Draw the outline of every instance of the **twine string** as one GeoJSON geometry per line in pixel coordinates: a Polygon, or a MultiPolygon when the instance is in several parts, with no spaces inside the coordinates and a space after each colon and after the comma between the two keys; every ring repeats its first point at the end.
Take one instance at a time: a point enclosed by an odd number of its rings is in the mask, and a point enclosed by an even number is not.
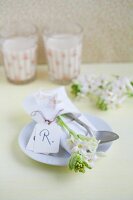
{"type": "Polygon", "coordinates": [[[61,112],[65,109],[60,109],[52,120],[47,119],[44,115],[42,111],[38,110],[32,111],[31,116],[36,116],[39,112],[39,114],[44,121],[45,123],[46,121],[49,125],[56,120],[56,118],[60,113],[61,112]]]}

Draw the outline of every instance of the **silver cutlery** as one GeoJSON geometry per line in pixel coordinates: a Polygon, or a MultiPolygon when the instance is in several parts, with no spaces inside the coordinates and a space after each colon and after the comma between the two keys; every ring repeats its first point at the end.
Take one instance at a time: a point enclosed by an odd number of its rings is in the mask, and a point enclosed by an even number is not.
{"type": "Polygon", "coordinates": [[[92,137],[96,137],[97,140],[100,140],[100,144],[114,141],[115,140],[119,139],[119,138],[118,134],[115,133],[111,131],[104,130],[96,131],[92,130],[89,126],[78,118],[79,116],[75,114],[71,113],[66,113],[62,115],[65,117],[70,118],[70,119],[75,121],[76,122],[87,130],[87,135],[90,135],[92,137]]]}

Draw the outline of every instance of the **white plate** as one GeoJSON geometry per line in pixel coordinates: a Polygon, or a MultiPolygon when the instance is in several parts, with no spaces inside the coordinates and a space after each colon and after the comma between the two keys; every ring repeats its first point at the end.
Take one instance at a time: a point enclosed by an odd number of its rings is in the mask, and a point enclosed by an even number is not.
{"type": "MultiPolygon", "coordinates": [[[[35,122],[31,122],[23,128],[19,136],[19,145],[22,151],[28,156],[34,160],[38,161],[42,163],[51,164],[49,165],[63,166],[67,165],[70,155],[70,154],[65,151],[60,145],[60,148],[59,153],[55,154],[51,154],[47,155],[43,154],[37,154],[31,151],[27,150],[26,151],[26,146],[28,142],[31,135],[33,129],[35,125],[35,122]]],[[[107,130],[111,131],[111,127],[103,120],[97,117],[87,114],[85,114],[85,117],[99,130],[107,130]]],[[[104,151],[104,152],[108,150],[112,143],[113,142],[109,142],[109,143],[99,145],[98,150],[99,151],[104,151]]]]}

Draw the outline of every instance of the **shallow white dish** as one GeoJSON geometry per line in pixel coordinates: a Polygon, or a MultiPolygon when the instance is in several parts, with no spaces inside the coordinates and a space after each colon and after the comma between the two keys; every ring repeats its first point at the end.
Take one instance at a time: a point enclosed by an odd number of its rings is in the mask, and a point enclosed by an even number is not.
{"type": "MultiPolygon", "coordinates": [[[[24,127],[20,133],[19,138],[19,145],[22,151],[28,156],[34,160],[38,161],[42,163],[59,166],[63,166],[67,165],[70,155],[70,154],[65,151],[60,145],[60,148],[59,153],[55,154],[51,154],[47,155],[43,154],[37,154],[31,151],[27,150],[26,151],[26,146],[28,142],[31,135],[33,129],[35,125],[35,122],[32,122],[30,123],[24,127]]],[[[103,120],[99,118],[92,115],[86,114],[85,113],[85,117],[99,130],[107,130],[111,131],[112,130],[110,126],[103,120]]],[[[109,142],[109,143],[99,145],[98,150],[99,151],[107,151],[110,147],[112,143],[113,142],[109,142]]]]}

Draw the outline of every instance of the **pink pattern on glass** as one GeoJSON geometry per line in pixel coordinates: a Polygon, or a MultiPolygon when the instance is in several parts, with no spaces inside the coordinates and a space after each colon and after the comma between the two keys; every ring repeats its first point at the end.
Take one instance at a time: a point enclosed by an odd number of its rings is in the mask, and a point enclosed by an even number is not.
{"type": "Polygon", "coordinates": [[[14,55],[12,55],[12,60],[16,60],[18,58],[14,55]]]}
{"type": "Polygon", "coordinates": [[[11,63],[9,61],[8,64],[7,64],[9,68],[11,67],[11,63]]]}
{"type": "Polygon", "coordinates": [[[27,54],[24,54],[23,58],[24,60],[28,60],[29,58],[27,54]]]}
{"type": "Polygon", "coordinates": [[[14,79],[15,81],[19,81],[20,80],[20,76],[18,75],[16,75],[14,79]]]}
{"type": "Polygon", "coordinates": [[[19,65],[19,69],[22,70],[23,68],[23,66],[19,65]]]}
{"type": "Polygon", "coordinates": [[[66,56],[64,52],[63,51],[61,55],[63,59],[64,58],[66,57],[66,56]]]}
{"type": "Polygon", "coordinates": [[[75,51],[72,56],[74,57],[78,56],[77,55],[76,51],[75,51]]]}
{"type": "Polygon", "coordinates": [[[52,57],[52,51],[50,50],[48,50],[47,53],[48,56],[52,57]]]}
{"type": "Polygon", "coordinates": [[[26,74],[27,76],[31,76],[32,73],[31,72],[27,72],[26,74]]]}
{"type": "Polygon", "coordinates": [[[69,62],[68,67],[71,68],[71,63],[70,64],[69,62]]]}
{"type": "Polygon", "coordinates": [[[33,60],[31,62],[34,66],[36,62],[37,61],[33,60]]]}
{"type": "Polygon", "coordinates": [[[60,63],[57,59],[56,61],[56,65],[59,66],[60,64],[60,63]]]}

